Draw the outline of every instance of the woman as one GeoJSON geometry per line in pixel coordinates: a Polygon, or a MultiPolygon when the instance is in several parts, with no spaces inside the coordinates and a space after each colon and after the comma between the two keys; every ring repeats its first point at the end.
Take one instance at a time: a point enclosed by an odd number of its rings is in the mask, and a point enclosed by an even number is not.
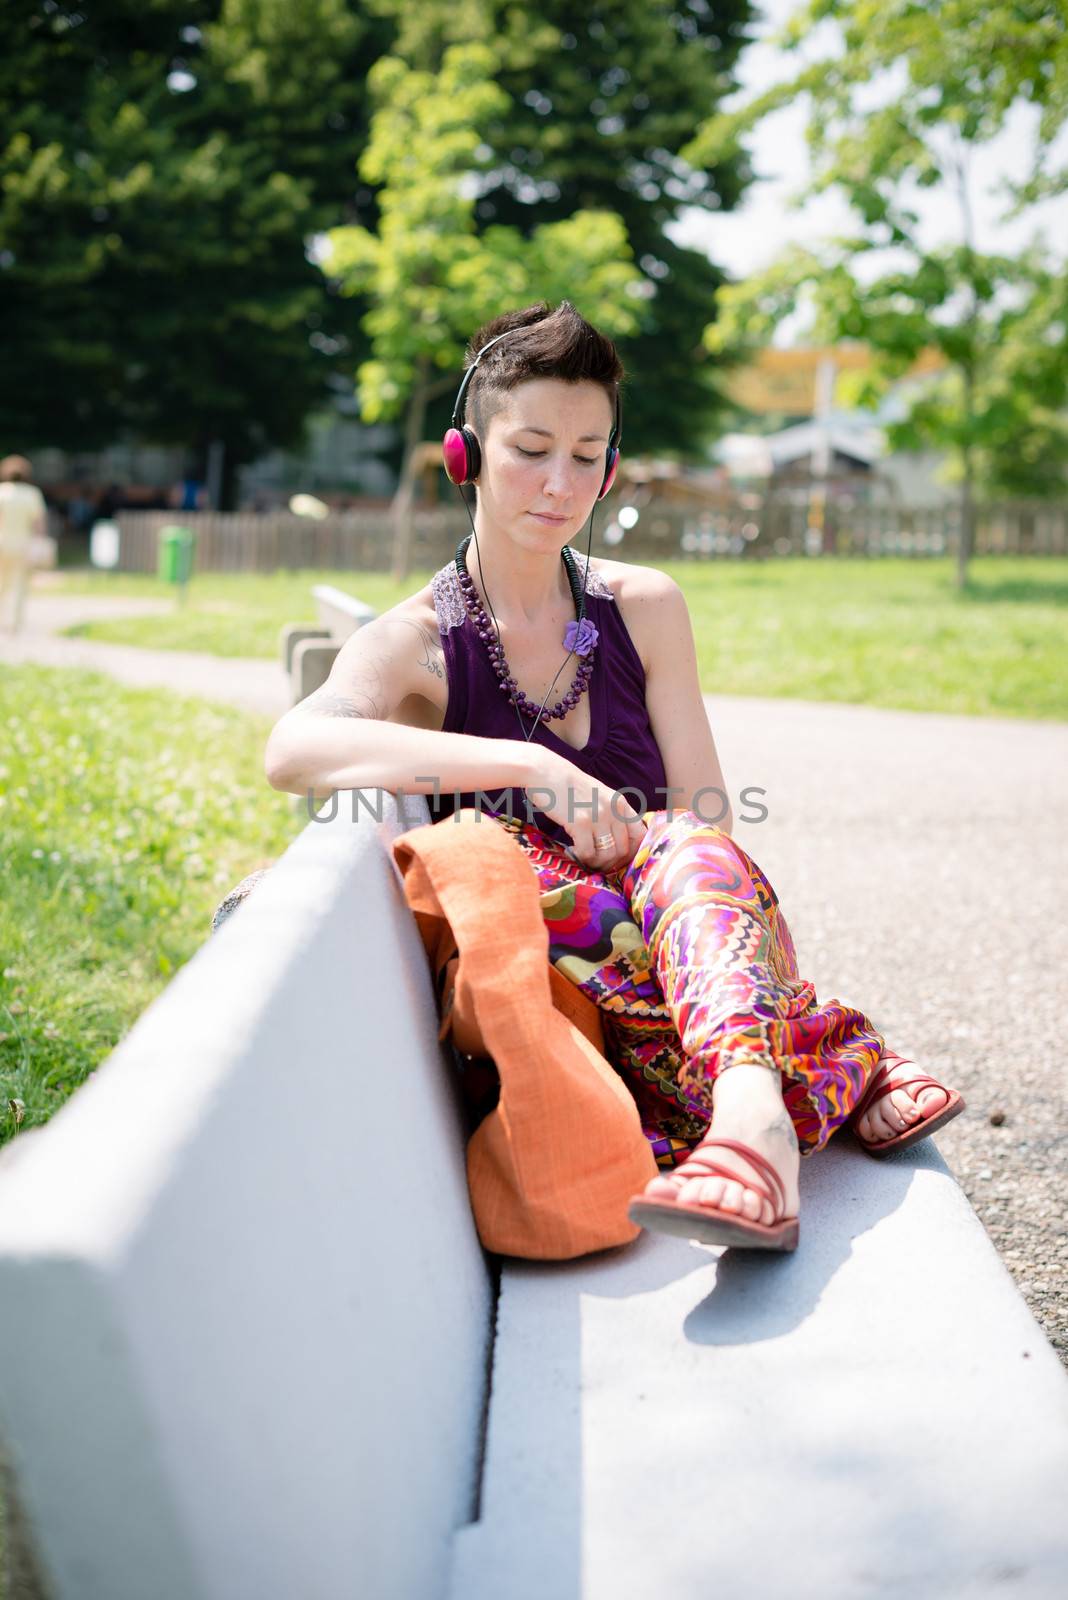
{"type": "Polygon", "coordinates": [[[12,619],[7,631],[18,633],[22,626],[30,573],[30,554],[33,538],[47,534],[47,507],[41,491],[33,484],[31,462],[19,455],[9,455],[0,462],[0,624],[9,611],[12,619]]]}
{"type": "Polygon", "coordinates": [[[797,1247],[799,1155],[820,1149],[847,1118],[869,1150],[911,1143],[963,1109],[963,1100],[888,1051],[869,1020],[835,1001],[817,1005],[813,987],[799,977],[791,937],[773,889],[750,856],[730,838],[733,816],[699,686],[693,635],[684,595],[674,581],[654,568],[580,556],[568,544],[610,486],[618,457],[622,368],[615,347],[566,302],[507,313],[482,328],[472,344],[443,454],[451,481],[477,486],[472,532],[429,584],[353,635],[340,650],[326,685],[288,712],[271,731],[264,764],[273,787],[299,793],[378,787],[426,794],[436,820],[474,805],[510,831],[538,874],[552,962],[602,1007],[607,1052],[637,1101],[643,1129],[663,1170],[630,1205],[635,1222],[712,1242],[776,1249],[797,1247]]]}

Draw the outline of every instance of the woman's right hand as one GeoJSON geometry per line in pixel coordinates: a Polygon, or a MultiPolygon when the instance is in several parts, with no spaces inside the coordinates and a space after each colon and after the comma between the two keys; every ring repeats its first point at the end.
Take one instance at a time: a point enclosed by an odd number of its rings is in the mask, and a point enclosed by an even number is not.
{"type": "Polygon", "coordinates": [[[646,824],[625,793],[619,793],[554,752],[546,751],[546,761],[536,782],[527,789],[531,807],[560,825],[573,840],[572,854],[584,865],[595,871],[608,872],[628,867],[647,833],[646,824]],[[599,849],[594,841],[611,833],[612,845],[599,849]]]}

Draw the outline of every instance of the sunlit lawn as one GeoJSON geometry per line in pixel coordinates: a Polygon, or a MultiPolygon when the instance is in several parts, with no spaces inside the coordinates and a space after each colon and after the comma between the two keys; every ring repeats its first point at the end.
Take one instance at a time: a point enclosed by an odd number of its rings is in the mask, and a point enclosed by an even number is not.
{"type": "MultiPolygon", "coordinates": [[[[324,582],[356,595],[381,613],[429,581],[432,572],[415,573],[402,585],[395,584],[387,574],[369,574],[319,569],[269,574],[206,573],[192,577],[184,604],[175,599],[173,614],[79,624],[67,630],[70,635],[161,649],[199,650],[223,656],[277,659],[281,627],[288,622],[318,623],[312,587],[324,582]]],[[[59,581],[49,578],[49,592],[81,592],[96,596],[110,594],[158,599],[174,595],[174,589],[151,575],[70,571],[59,581]]]]}
{"type": "Polygon", "coordinates": [[[212,912],[229,887],[255,867],[277,859],[307,820],[289,797],[270,789],[263,775],[262,754],[270,719],[178,695],[125,688],[101,675],[36,667],[0,668],[0,1119],[0,1142],[47,1118],[110,1051],[167,981],[209,936],[212,912]]]}
{"type": "MultiPolygon", "coordinates": [[[[1068,603],[1068,558],[983,557],[973,560],[968,591],[957,596],[951,559],[773,559],[759,563],[716,561],[663,563],[686,591],[697,639],[702,688],[708,693],[795,697],[916,710],[1064,719],[1068,714],[1068,675],[1065,671],[1065,628],[1068,603]]],[[[312,584],[330,581],[382,611],[426,584],[431,572],[415,572],[400,586],[383,573],[303,571],[265,575],[209,574],[193,576],[186,605],[168,616],[92,623],[75,630],[84,637],[164,648],[207,650],[218,654],[275,658],[284,622],[315,619],[312,584]]],[[[58,585],[68,592],[157,596],[168,592],[153,576],[71,572],[58,585]]]]}

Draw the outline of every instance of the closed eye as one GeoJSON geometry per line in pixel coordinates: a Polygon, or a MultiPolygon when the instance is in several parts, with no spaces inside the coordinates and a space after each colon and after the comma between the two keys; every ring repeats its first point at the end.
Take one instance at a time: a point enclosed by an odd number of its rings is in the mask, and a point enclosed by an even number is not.
{"type": "MultiPolygon", "coordinates": [[[[547,452],[530,452],[518,446],[516,448],[522,456],[532,459],[538,459],[544,456],[547,452]]],[[[596,464],[599,458],[588,458],[580,456],[574,458],[582,464],[589,465],[596,464]]]]}

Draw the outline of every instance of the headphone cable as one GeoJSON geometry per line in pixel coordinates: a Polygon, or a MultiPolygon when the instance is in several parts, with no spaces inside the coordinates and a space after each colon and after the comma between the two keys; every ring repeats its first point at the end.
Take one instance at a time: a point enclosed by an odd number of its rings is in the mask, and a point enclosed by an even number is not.
{"type": "MultiPolygon", "coordinates": [[[[569,651],[553,679],[539,709],[530,733],[524,731],[521,712],[513,697],[509,696],[517,715],[522,736],[529,744],[538,726],[549,697],[556,682],[567,663],[575,653],[574,649],[569,651]]],[[[496,634],[498,647],[503,658],[504,653],[497,622],[483,577],[477,536],[469,504],[461,489],[457,486],[470,521],[479,573],[496,634]]],[[[592,544],[592,524],[596,502],[591,509],[588,531],[588,540],[579,615],[580,623],[585,613],[585,596],[589,570],[590,552],[592,544]]]]}

